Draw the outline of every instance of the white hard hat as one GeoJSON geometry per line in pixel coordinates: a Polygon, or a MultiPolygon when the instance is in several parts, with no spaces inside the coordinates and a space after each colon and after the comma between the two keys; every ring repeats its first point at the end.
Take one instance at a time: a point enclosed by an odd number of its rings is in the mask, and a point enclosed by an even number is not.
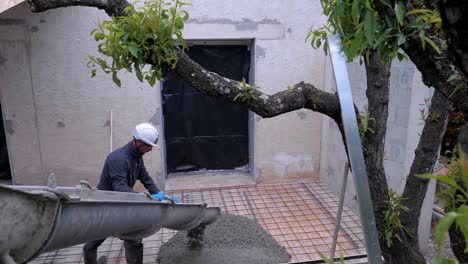
{"type": "Polygon", "coordinates": [[[148,123],[141,123],[135,127],[135,129],[133,132],[133,137],[138,140],[140,140],[151,146],[156,146],[159,136],[157,131],[155,127],[152,125],[148,123]]]}

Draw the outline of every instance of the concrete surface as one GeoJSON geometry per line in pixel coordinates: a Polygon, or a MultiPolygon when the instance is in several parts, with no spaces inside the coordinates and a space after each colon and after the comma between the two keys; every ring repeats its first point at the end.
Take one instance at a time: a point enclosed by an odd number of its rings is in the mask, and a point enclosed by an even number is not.
{"type": "Polygon", "coordinates": [[[239,264],[243,263],[256,264],[287,263],[291,257],[284,248],[280,246],[276,240],[270,235],[257,223],[245,217],[236,215],[224,214],[214,224],[207,226],[204,236],[204,246],[202,249],[192,250],[187,247],[187,243],[186,232],[179,232],[171,239],[161,246],[157,259],[157,263],[164,264],[171,264],[175,263],[182,264],[239,264]]]}

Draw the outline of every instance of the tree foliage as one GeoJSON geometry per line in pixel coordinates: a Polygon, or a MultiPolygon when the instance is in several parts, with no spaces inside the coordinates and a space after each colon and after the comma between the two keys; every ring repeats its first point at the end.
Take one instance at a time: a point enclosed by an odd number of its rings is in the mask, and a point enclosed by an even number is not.
{"type": "Polygon", "coordinates": [[[179,44],[186,49],[185,41],[182,35],[184,24],[188,19],[189,15],[187,11],[182,8],[188,4],[179,0],[147,0],[141,7],[137,7],[138,1],[130,5],[123,10],[129,15],[116,17],[112,16],[110,20],[103,21],[91,33],[98,42],[98,52],[113,60],[109,62],[105,59],[89,55],[88,67],[92,68],[92,76],[95,76],[97,65],[106,73],[112,73],[112,77],[117,86],[122,86],[117,74],[120,70],[125,69],[130,72],[134,70],[138,80],[142,81],[146,80],[153,87],[157,79],[162,79],[162,67],[174,68],[178,58],[175,50],[179,44]],[[148,69],[144,68],[148,63],[152,64],[148,69]]]}
{"type": "Polygon", "coordinates": [[[389,0],[379,0],[393,12],[385,17],[380,16],[373,5],[371,0],[320,0],[323,7],[323,13],[327,16],[327,20],[326,24],[316,29],[309,32],[308,36],[314,48],[318,48],[323,45],[324,50],[326,53],[328,48],[327,37],[327,33],[338,34],[341,38],[343,51],[349,61],[361,56],[368,57],[371,50],[376,50],[380,60],[389,63],[396,58],[401,60],[407,57],[400,48],[409,46],[408,39],[409,37],[419,36],[424,49],[427,44],[439,52],[441,50],[431,36],[437,35],[441,25],[441,20],[438,10],[432,7],[427,7],[423,5],[416,9],[408,10],[403,1],[397,1],[393,8],[389,0]],[[411,18],[409,23],[405,21],[405,18],[411,18]]]}

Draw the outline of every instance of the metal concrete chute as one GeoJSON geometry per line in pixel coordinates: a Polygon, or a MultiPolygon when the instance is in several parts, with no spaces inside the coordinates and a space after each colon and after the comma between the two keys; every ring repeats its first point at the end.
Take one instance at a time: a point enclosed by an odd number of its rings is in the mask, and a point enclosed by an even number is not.
{"type": "Polygon", "coordinates": [[[0,262],[25,263],[40,254],[83,243],[112,236],[120,238],[142,238],[152,235],[162,228],[167,228],[175,230],[188,230],[213,223],[220,214],[220,209],[216,207],[209,207],[205,204],[174,204],[169,201],[156,201],[142,193],[128,193],[103,191],[80,188],[65,187],[51,188],[39,186],[12,186],[0,185],[0,262]]]}

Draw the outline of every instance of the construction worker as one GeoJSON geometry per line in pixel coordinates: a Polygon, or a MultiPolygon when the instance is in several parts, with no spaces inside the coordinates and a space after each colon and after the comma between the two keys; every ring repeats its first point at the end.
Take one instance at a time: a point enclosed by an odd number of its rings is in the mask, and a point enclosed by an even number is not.
{"type": "MultiPolygon", "coordinates": [[[[136,126],[133,132],[133,140],[127,144],[111,153],[107,156],[98,186],[99,190],[123,192],[136,192],[132,189],[138,179],[152,195],[155,199],[164,200],[164,195],[157,187],[145,168],[142,156],[146,153],[151,151],[153,147],[157,146],[159,136],[155,127],[148,123],[143,123],[136,126]]],[[[126,239],[124,242],[126,260],[127,264],[143,264],[143,244],[141,239],[126,239]]],[[[106,263],[107,258],[103,256],[97,260],[97,249],[106,239],[99,240],[86,243],[83,248],[84,264],[99,264],[106,263]]]]}

